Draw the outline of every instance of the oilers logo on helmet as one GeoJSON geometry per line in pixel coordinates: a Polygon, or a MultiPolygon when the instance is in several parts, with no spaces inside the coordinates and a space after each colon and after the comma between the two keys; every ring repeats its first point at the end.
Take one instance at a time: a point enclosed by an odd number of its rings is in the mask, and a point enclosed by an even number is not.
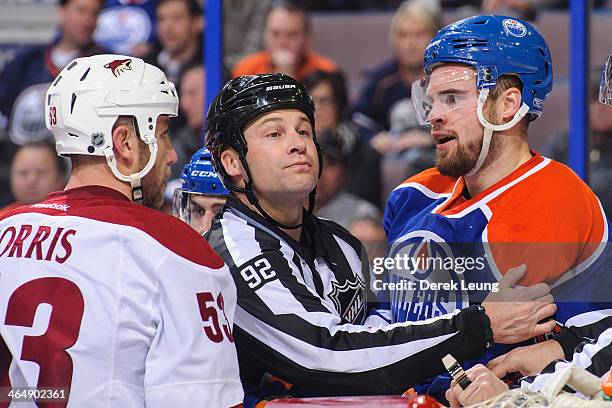
{"type": "Polygon", "coordinates": [[[505,32],[509,35],[516,37],[523,37],[527,34],[527,30],[525,26],[520,22],[516,20],[512,19],[506,19],[502,22],[505,32]]]}

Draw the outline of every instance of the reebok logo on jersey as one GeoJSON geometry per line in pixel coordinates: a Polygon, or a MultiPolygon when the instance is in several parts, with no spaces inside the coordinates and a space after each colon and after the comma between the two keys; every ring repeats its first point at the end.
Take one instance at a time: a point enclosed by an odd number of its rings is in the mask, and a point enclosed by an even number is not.
{"type": "Polygon", "coordinates": [[[269,86],[265,88],[265,91],[278,90],[287,89],[296,88],[296,85],[294,84],[288,84],[284,85],[277,85],[269,86]]]}
{"type": "Polygon", "coordinates": [[[66,204],[44,203],[38,203],[31,206],[34,208],[43,208],[54,209],[62,211],[67,211],[71,207],[70,206],[66,204]]]}

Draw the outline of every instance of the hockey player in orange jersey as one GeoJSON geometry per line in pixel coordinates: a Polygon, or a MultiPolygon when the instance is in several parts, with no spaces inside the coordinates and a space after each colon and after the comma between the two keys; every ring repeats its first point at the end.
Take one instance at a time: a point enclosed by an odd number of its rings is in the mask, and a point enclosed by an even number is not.
{"type": "MultiPolygon", "coordinates": [[[[525,263],[527,271],[520,284],[526,286],[541,282],[549,284],[558,304],[557,321],[561,324],[576,314],[600,308],[609,297],[603,279],[608,279],[601,266],[607,254],[608,226],[604,212],[597,198],[585,183],[569,168],[530,149],[527,136],[528,124],[542,115],[544,101],[552,88],[552,62],[546,41],[533,26],[517,19],[501,16],[474,16],[445,27],[433,38],[425,52],[424,65],[425,77],[413,84],[412,97],[421,123],[431,125],[431,133],[436,146],[436,166],[405,181],[390,194],[385,214],[385,225],[389,246],[389,257],[396,259],[405,256],[416,261],[408,271],[396,267],[387,271],[386,280],[395,284],[409,280],[416,284],[411,289],[383,293],[390,306],[391,322],[422,320],[479,302],[509,268],[525,263]],[[460,282],[459,290],[442,286],[430,291],[421,282],[460,282]],[[421,261],[435,258],[452,259],[450,264],[425,263],[421,261]],[[465,264],[466,259],[473,260],[468,268],[465,264]]],[[[548,346],[557,350],[560,346],[570,354],[579,340],[562,328],[548,346]]]]}

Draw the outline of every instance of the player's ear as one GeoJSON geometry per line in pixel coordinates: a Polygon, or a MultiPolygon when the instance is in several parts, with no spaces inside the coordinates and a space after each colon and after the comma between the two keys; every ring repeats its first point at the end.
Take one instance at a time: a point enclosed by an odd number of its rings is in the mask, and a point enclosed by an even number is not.
{"type": "Polygon", "coordinates": [[[229,176],[234,177],[240,176],[243,174],[243,170],[238,153],[232,149],[226,149],[221,153],[220,158],[221,163],[225,170],[229,176]]]}
{"type": "Polygon", "coordinates": [[[504,91],[499,99],[502,118],[504,123],[510,121],[521,107],[522,101],[521,91],[515,87],[511,87],[504,91]]]}
{"type": "Polygon", "coordinates": [[[138,166],[139,148],[137,137],[132,127],[126,123],[119,122],[114,127],[112,132],[113,150],[117,162],[118,168],[130,169],[131,170],[138,166]]]}

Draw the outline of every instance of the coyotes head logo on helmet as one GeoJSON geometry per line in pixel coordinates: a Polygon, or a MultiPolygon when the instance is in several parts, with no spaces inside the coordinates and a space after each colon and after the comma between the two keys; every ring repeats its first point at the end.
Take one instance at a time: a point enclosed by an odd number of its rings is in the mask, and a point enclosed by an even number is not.
{"type": "Polygon", "coordinates": [[[121,59],[119,60],[115,60],[108,63],[104,65],[104,67],[110,69],[115,77],[121,75],[124,71],[133,69],[131,67],[132,60],[130,59],[121,59]]]}

